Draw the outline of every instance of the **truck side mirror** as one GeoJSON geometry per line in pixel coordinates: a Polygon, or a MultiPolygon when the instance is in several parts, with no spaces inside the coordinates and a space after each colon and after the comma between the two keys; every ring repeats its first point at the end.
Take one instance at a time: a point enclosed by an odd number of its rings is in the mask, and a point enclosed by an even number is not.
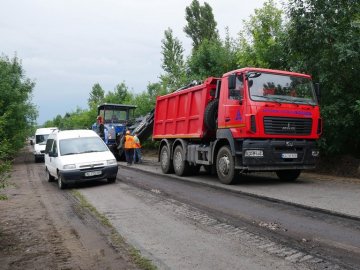
{"type": "Polygon", "coordinates": [[[215,98],[218,99],[220,95],[221,84],[221,80],[217,80],[216,89],[215,94],[215,98]]]}
{"type": "Polygon", "coordinates": [[[228,81],[228,89],[235,89],[236,87],[236,74],[231,74],[230,76],[229,74],[228,81]]]}
{"type": "Polygon", "coordinates": [[[314,84],[315,88],[315,92],[317,97],[318,102],[320,103],[321,98],[320,83],[316,83],[314,84]]]}

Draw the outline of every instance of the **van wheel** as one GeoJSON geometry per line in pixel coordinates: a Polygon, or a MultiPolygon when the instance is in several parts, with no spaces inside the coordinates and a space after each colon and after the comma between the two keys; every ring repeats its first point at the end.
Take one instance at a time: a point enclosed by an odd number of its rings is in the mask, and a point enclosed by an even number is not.
{"type": "Polygon", "coordinates": [[[174,170],[176,175],[181,176],[187,175],[189,172],[190,167],[188,163],[185,159],[185,154],[181,145],[177,145],[174,151],[173,162],[174,170]]]}
{"type": "Polygon", "coordinates": [[[278,170],[280,171],[276,171],[276,173],[279,179],[283,181],[294,181],[300,176],[301,172],[301,170],[278,170]]]}
{"type": "Polygon", "coordinates": [[[173,165],[170,158],[170,153],[169,149],[167,145],[165,145],[161,148],[160,157],[160,163],[162,171],[162,172],[166,174],[173,173],[174,171],[173,165]]]}
{"type": "Polygon", "coordinates": [[[61,174],[59,174],[58,179],[58,185],[59,189],[65,189],[66,188],[66,184],[63,182],[63,178],[61,174]]]}
{"type": "Polygon", "coordinates": [[[214,131],[212,130],[216,130],[217,126],[218,112],[218,107],[219,101],[220,100],[216,99],[212,101],[206,106],[204,114],[204,122],[208,129],[214,131]]]}
{"type": "Polygon", "coordinates": [[[225,146],[221,147],[218,153],[216,163],[216,168],[218,177],[221,183],[226,184],[232,184],[235,178],[236,171],[235,170],[234,157],[232,156],[230,148],[228,146],[225,146]]]}
{"type": "Polygon", "coordinates": [[[107,181],[109,183],[114,183],[116,181],[116,177],[110,177],[112,178],[108,178],[107,181]]]}
{"type": "Polygon", "coordinates": [[[47,178],[48,182],[53,182],[55,180],[54,176],[52,176],[49,172],[47,168],[46,167],[47,178]]]}

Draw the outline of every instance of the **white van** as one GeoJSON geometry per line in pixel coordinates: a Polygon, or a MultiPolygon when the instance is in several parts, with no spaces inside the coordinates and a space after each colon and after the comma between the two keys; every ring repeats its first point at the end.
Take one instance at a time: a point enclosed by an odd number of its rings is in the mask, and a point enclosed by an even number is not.
{"type": "Polygon", "coordinates": [[[45,151],[45,165],[47,176],[47,180],[50,182],[57,179],[59,188],[61,189],[65,188],[67,184],[77,183],[96,180],[106,179],[110,183],[115,182],[118,170],[117,162],[114,156],[100,137],[93,130],[68,130],[64,131],[58,131],[51,134],[48,138],[45,151]]]}
{"type": "Polygon", "coordinates": [[[52,127],[48,128],[40,128],[36,130],[35,135],[35,141],[33,142],[34,146],[34,152],[33,150],[35,162],[38,162],[44,159],[44,154],[46,143],[46,141],[50,133],[51,133],[58,130],[59,129],[55,127],[52,127]]]}

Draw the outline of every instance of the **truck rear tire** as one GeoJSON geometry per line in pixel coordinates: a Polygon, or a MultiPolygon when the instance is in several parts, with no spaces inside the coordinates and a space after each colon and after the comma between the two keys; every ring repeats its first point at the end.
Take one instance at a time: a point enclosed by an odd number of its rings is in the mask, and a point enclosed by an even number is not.
{"type": "Polygon", "coordinates": [[[295,169],[293,170],[282,170],[276,171],[276,173],[279,179],[283,181],[290,181],[288,182],[294,181],[300,176],[301,172],[301,170],[295,169]]]}
{"type": "Polygon", "coordinates": [[[234,158],[231,153],[229,146],[225,146],[221,147],[217,155],[216,164],[216,168],[218,177],[221,183],[226,184],[232,184],[234,180],[236,175],[234,158]]]}
{"type": "Polygon", "coordinates": [[[175,147],[173,158],[173,163],[175,174],[179,176],[183,176],[188,174],[190,169],[190,167],[188,163],[185,158],[185,154],[183,149],[181,145],[179,145],[175,147]]]}
{"type": "Polygon", "coordinates": [[[173,165],[170,158],[170,153],[169,149],[167,145],[165,145],[161,148],[160,155],[160,163],[162,171],[165,174],[169,174],[174,172],[173,165]]]}
{"type": "Polygon", "coordinates": [[[210,130],[216,130],[217,126],[218,111],[218,107],[219,101],[220,100],[216,99],[214,100],[213,100],[206,106],[204,114],[204,120],[206,127],[210,130]]]}

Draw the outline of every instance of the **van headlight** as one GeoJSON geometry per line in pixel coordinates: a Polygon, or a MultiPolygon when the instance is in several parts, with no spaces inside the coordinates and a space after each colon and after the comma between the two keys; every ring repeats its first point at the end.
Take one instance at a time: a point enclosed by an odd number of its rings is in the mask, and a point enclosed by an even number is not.
{"type": "Polygon", "coordinates": [[[107,160],[107,165],[113,165],[117,164],[117,163],[116,159],[109,159],[111,160],[107,160]]]}
{"type": "Polygon", "coordinates": [[[261,157],[265,156],[263,154],[263,150],[246,150],[245,153],[245,157],[261,157]]]}
{"type": "Polygon", "coordinates": [[[63,168],[64,170],[75,169],[76,167],[76,165],[74,164],[66,164],[68,165],[64,165],[63,168]]]}

